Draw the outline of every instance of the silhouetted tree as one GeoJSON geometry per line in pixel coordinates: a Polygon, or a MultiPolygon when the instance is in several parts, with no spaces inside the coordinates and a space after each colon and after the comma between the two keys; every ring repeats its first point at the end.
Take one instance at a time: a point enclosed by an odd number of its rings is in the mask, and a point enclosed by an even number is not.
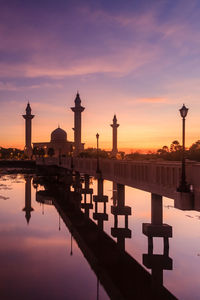
{"type": "Polygon", "coordinates": [[[175,140],[171,143],[170,148],[170,152],[176,152],[181,150],[181,146],[179,142],[176,140],[175,140]]]}
{"type": "Polygon", "coordinates": [[[49,157],[50,156],[51,157],[55,155],[55,152],[53,148],[49,148],[47,153],[49,157]]]}
{"type": "Polygon", "coordinates": [[[34,147],[32,152],[32,156],[33,154],[36,158],[39,154],[39,149],[36,147],[34,147]]]}
{"type": "MultiPolygon", "coordinates": [[[[95,148],[89,148],[87,149],[86,149],[78,155],[79,157],[92,158],[96,158],[97,156],[97,149],[95,148]]],[[[100,158],[108,158],[108,153],[104,150],[99,149],[98,152],[100,158]]]]}
{"type": "Polygon", "coordinates": [[[189,149],[188,152],[188,158],[192,160],[200,161],[200,140],[199,140],[194,143],[192,145],[189,149]]]}
{"type": "Polygon", "coordinates": [[[43,148],[39,148],[38,152],[39,156],[40,157],[44,157],[45,153],[45,150],[43,148]]]}
{"type": "Polygon", "coordinates": [[[14,148],[6,148],[0,147],[0,159],[22,159],[24,156],[24,151],[14,148]]]}

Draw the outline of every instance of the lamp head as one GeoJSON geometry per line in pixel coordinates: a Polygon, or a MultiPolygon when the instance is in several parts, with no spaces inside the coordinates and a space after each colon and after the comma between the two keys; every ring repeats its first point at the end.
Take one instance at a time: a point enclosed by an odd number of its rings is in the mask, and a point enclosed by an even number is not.
{"type": "Polygon", "coordinates": [[[183,104],[182,108],[179,110],[180,112],[181,117],[184,118],[186,117],[188,112],[188,108],[185,108],[187,107],[183,104]]]}

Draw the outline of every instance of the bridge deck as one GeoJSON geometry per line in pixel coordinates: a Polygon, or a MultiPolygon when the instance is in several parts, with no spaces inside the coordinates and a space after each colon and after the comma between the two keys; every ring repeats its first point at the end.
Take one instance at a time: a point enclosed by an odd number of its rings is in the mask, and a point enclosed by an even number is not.
{"type": "MultiPolygon", "coordinates": [[[[181,162],[153,161],[132,161],[109,159],[100,159],[99,163],[102,176],[105,179],[136,188],[152,193],[161,195],[169,198],[176,199],[178,198],[177,188],[179,185],[181,173],[181,162]]],[[[186,172],[187,182],[192,185],[195,201],[193,209],[200,210],[200,163],[194,162],[186,162],[186,172]]],[[[74,158],[73,160],[74,170],[79,172],[88,174],[96,177],[97,159],[83,158],[74,158]]],[[[39,165],[52,166],[59,166],[67,169],[71,169],[71,158],[62,158],[60,161],[56,158],[45,158],[45,161],[39,158],[36,163],[39,165]]]]}

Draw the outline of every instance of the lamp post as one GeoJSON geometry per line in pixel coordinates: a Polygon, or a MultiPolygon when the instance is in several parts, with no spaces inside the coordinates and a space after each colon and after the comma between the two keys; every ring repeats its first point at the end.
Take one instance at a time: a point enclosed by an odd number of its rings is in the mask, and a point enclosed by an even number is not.
{"type": "Polygon", "coordinates": [[[188,108],[183,104],[182,108],[179,110],[182,118],[182,166],[181,179],[180,184],[177,190],[180,192],[190,192],[189,187],[186,181],[185,166],[185,119],[187,115],[188,111],[188,108]]]}
{"type": "Polygon", "coordinates": [[[99,135],[97,132],[96,136],[97,142],[97,166],[96,173],[100,173],[99,162],[99,135]]]}

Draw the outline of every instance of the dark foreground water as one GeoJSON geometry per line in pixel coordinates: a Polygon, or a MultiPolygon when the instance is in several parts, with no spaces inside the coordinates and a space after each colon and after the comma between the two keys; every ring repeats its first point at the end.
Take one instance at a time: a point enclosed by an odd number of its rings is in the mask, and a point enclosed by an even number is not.
{"type": "MultiPolygon", "coordinates": [[[[71,300],[86,299],[110,299],[98,279],[98,274],[93,270],[66,226],[63,222],[52,202],[51,196],[42,197],[42,193],[36,198],[36,188],[32,187],[32,176],[14,175],[0,176],[0,264],[1,268],[0,275],[0,299],[67,299],[71,300]]],[[[124,249],[134,258],[161,283],[178,299],[200,299],[200,212],[176,210],[173,206],[173,200],[165,198],[163,200],[163,222],[172,226],[173,237],[169,239],[169,249],[164,252],[163,237],[153,239],[153,253],[148,252],[148,238],[142,232],[142,223],[151,223],[151,201],[150,194],[142,191],[127,187],[125,189],[125,206],[131,207],[131,213],[126,224],[124,215],[119,212],[117,216],[117,224],[110,207],[115,205],[116,187],[112,182],[104,181],[103,194],[109,197],[106,203],[98,202],[95,208],[95,202],[90,203],[90,195],[86,195],[88,206],[84,206],[84,197],[82,193],[82,211],[86,214],[113,239],[118,243],[120,249],[124,249]],[[120,231],[116,228],[125,228],[120,231]]],[[[90,186],[93,190],[93,196],[98,194],[96,180],[90,180],[90,186]]],[[[38,186],[37,191],[43,191],[43,186],[38,186]]]]}

